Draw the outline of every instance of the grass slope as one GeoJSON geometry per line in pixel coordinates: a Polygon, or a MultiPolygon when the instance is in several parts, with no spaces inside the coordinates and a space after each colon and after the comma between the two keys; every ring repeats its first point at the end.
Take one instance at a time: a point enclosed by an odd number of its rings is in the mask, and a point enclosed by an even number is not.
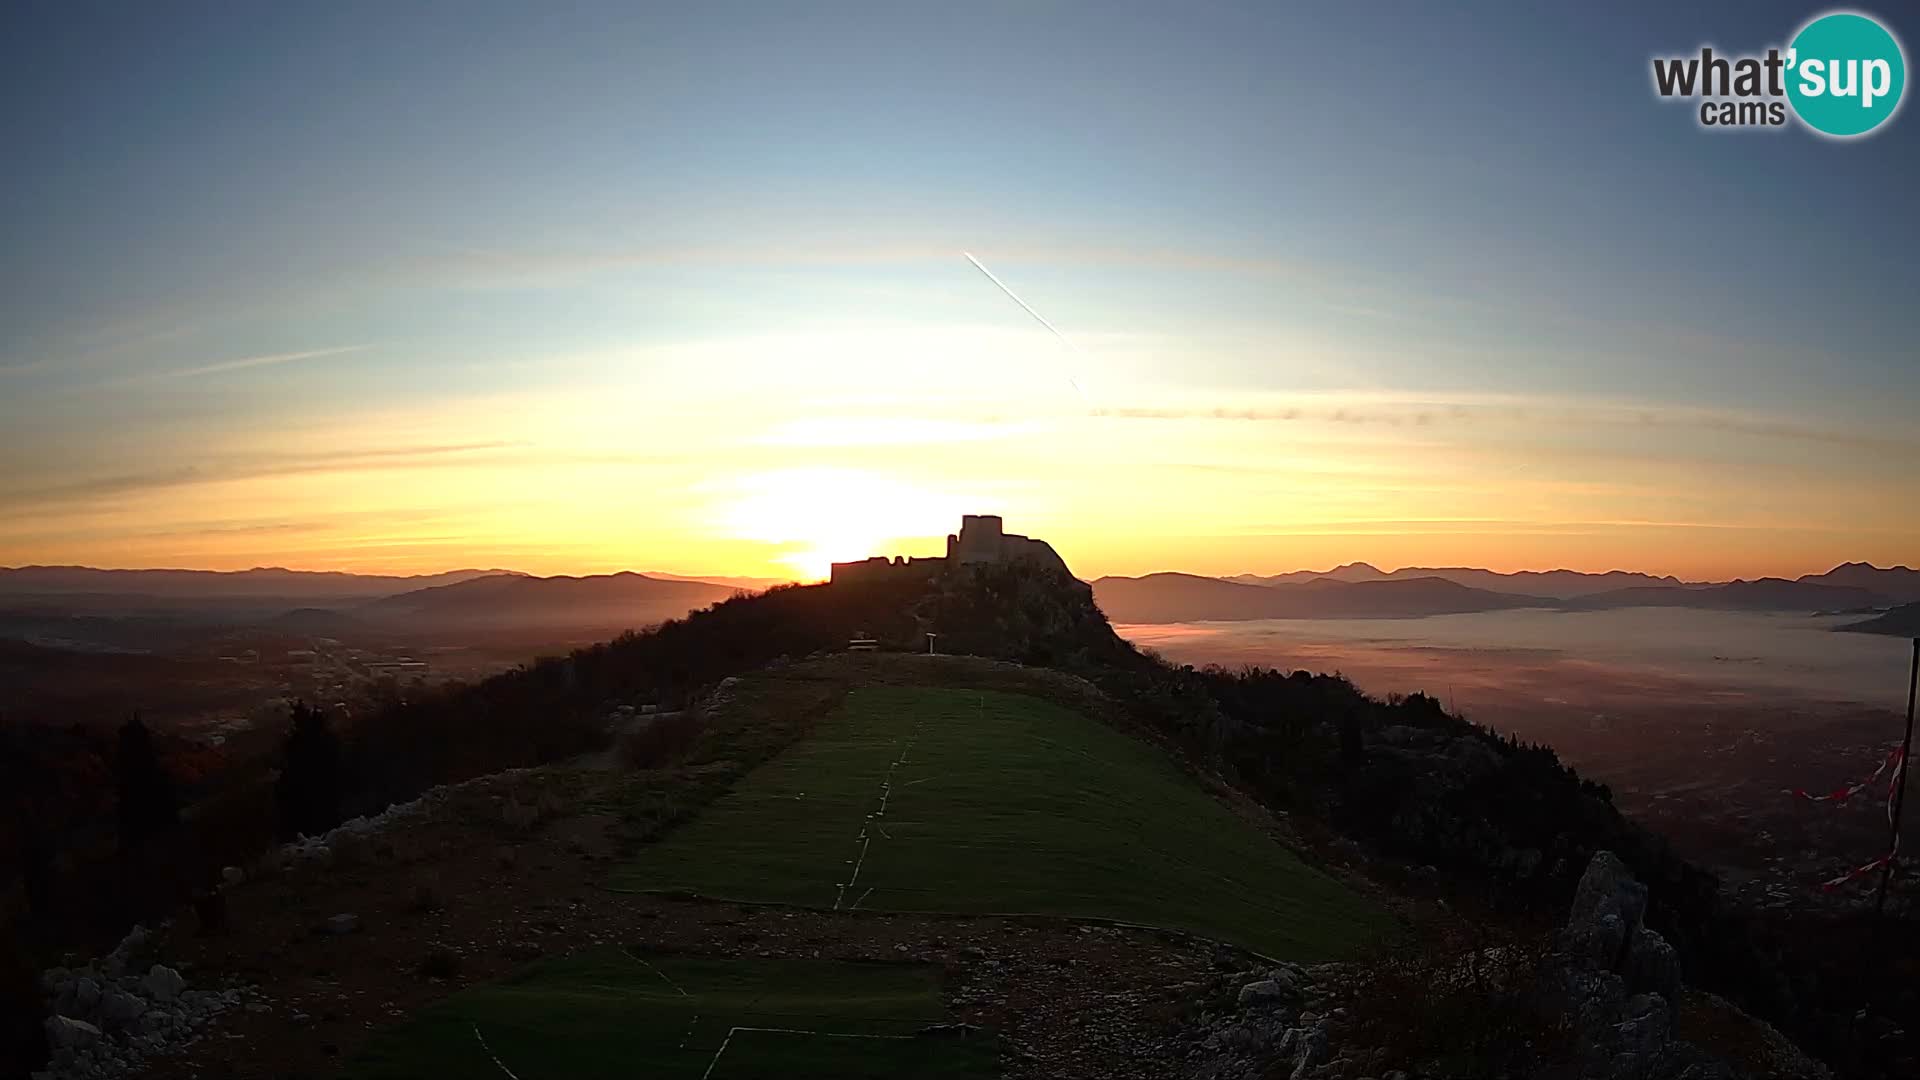
{"type": "Polygon", "coordinates": [[[622,1077],[710,1078],[890,1078],[907,1075],[963,1080],[997,1077],[995,1040],[981,1033],[965,1039],[918,1032],[946,1020],[934,970],[925,966],[812,961],[753,961],[642,954],[609,947],[545,961],[504,982],[473,987],[435,1005],[401,1027],[378,1036],[345,1073],[365,1080],[384,1078],[517,1076],[522,1079],[622,1077]]]}
{"type": "Polygon", "coordinates": [[[853,691],[845,705],[804,739],[749,775],[698,817],[614,872],[614,888],[691,892],[719,898],[843,908],[965,913],[1028,913],[1110,918],[1183,929],[1287,958],[1310,960],[1349,956],[1386,930],[1386,916],[1343,885],[1317,871],[1200,789],[1158,750],[1064,708],[1027,696],[976,690],[874,687],[853,691]]]}

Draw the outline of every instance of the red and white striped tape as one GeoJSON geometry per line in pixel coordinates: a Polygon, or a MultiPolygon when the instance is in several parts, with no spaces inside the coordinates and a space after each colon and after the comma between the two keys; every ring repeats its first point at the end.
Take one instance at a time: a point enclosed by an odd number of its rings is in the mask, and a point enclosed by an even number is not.
{"type": "Polygon", "coordinates": [[[1898,842],[1897,837],[1893,849],[1883,856],[1846,873],[1822,883],[1822,889],[1829,892],[1834,891],[1881,870],[1896,860],[1898,853],[1898,842]]]}
{"type": "MultiPolygon", "coordinates": [[[[1873,785],[1883,776],[1891,772],[1886,791],[1886,812],[1890,830],[1893,826],[1895,799],[1905,777],[1907,763],[1903,749],[1894,748],[1872,775],[1863,780],[1820,796],[1809,795],[1804,789],[1798,789],[1792,794],[1807,801],[1843,803],[1873,785]]],[[[1880,871],[1894,863],[1899,855],[1899,836],[1895,832],[1891,849],[1881,857],[1822,883],[1823,891],[1833,891],[1880,871]]]]}
{"type": "Polygon", "coordinates": [[[1796,789],[1791,793],[1796,797],[1810,801],[1844,803],[1873,784],[1891,768],[1897,768],[1903,759],[1903,751],[1897,747],[1892,749],[1872,775],[1858,782],[1835,790],[1825,795],[1811,795],[1804,789],[1796,789]]]}

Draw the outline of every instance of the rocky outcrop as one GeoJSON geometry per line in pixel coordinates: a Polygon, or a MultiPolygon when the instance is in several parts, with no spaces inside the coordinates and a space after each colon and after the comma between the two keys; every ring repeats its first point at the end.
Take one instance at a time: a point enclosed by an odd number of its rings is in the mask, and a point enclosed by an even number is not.
{"type": "Polygon", "coordinates": [[[185,981],[178,971],[160,964],[154,964],[145,977],[140,980],[139,985],[156,1003],[167,1003],[176,1001],[185,988],[185,981]]]}
{"type": "Polygon", "coordinates": [[[1555,959],[1541,978],[1549,1004],[1572,1019],[1581,1056],[1581,1076],[1598,1080],[1646,1080],[1653,1077],[1680,1076],[1672,1032],[1679,999],[1679,972],[1670,945],[1644,925],[1648,893],[1614,854],[1603,850],[1593,857],[1577,885],[1566,923],[1557,935],[1555,959]]]}
{"type": "MultiPolygon", "coordinates": [[[[1644,923],[1649,892],[1612,853],[1602,851],[1590,861],[1579,882],[1566,922],[1548,941],[1502,944],[1432,961],[1401,957],[1364,965],[1282,966],[1229,971],[1219,979],[1193,1028],[1184,1075],[1194,1080],[1247,1080],[1285,1076],[1289,1080],[1399,1080],[1520,1075],[1589,1080],[1732,1080],[1747,1075],[1675,1034],[1683,986],[1679,963],[1670,944],[1644,923]],[[1489,1024],[1470,1037],[1451,1039],[1428,1014],[1440,1005],[1467,1028],[1490,1016],[1518,1020],[1505,1027],[1489,1024]],[[1534,1053],[1511,1054],[1524,1035],[1534,1053]],[[1463,1009],[1459,995],[1474,995],[1463,1009]]],[[[1747,1025],[1774,1047],[1767,1076],[1824,1077],[1826,1071],[1770,1030],[1717,1001],[1730,1026],[1747,1025]]]]}
{"type": "Polygon", "coordinates": [[[1562,938],[1563,950],[1586,969],[1619,976],[1629,991],[1658,994],[1670,1008],[1677,1008],[1681,979],[1677,954],[1671,945],[1644,924],[1648,898],[1647,888],[1635,879],[1622,861],[1610,851],[1600,851],[1593,857],[1577,886],[1562,938]]]}
{"type": "Polygon", "coordinates": [[[56,1015],[46,1019],[45,1026],[48,1044],[58,1052],[74,1053],[89,1048],[103,1037],[100,1028],[90,1023],[61,1015],[56,1015]]]}
{"type": "MultiPolygon", "coordinates": [[[[1546,1004],[1572,1019],[1582,1080],[1731,1080],[1739,1074],[1724,1062],[1673,1035],[1683,990],[1677,953],[1661,935],[1644,925],[1649,891],[1611,851],[1599,851],[1591,859],[1576,888],[1566,923],[1556,936],[1553,956],[1541,978],[1546,1004]]],[[[1803,1075],[1823,1075],[1817,1066],[1803,1075]]]]}
{"type": "Polygon", "coordinates": [[[1340,965],[1322,965],[1311,969],[1283,962],[1277,966],[1247,970],[1230,970],[1219,977],[1215,992],[1223,1007],[1203,1013],[1192,1034],[1184,1075],[1195,1080],[1253,1080],[1257,1078],[1282,1077],[1297,1080],[1326,1077],[1376,1075],[1367,1068],[1378,1064],[1378,1054],[1354,1051],[1344,1022],[1347,1010],[1332,1006],[1330,984],[1341,970],[1340,965]]]}
{"type": "Polygon", "coordinates": [[[33,1074],[36,1080],[91,1079],[138,1075],[148,1059],[198,1041],[217,1015],[235,1007],[264,1008],[256,991],[249,987],[230,987],[218,990],[191,987],[186,977],[174,967],[154,962],[140,973],[134,959],[150,949],[150,935],[137,925],[110,953],[78,968],[56,967],[43,972],[42,983],[50,1014],[43,1022],[52,1059],[47,1070],[33,1074]]]}

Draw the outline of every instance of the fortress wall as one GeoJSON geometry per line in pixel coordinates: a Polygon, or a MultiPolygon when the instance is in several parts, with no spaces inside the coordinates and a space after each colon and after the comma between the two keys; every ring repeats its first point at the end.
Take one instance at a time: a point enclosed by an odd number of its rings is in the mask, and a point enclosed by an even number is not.
{"type": "Polygon", "coordinates": [[[865,560],[832,564],[833,583],[872,581],[925,580],[938,574],[950,565],[1029,561],[1040,563],[1070,574],[1064,560],[1047,542],[1022,535],[1004,533],[1002,518],[995,515],[964,515],[959,533],[947,536],[946,558],[874,557],[865,560]]]}
{"type": "Polygon", "coordinates": [[[890,559],[884,556],[874,556],[865,560],[831,563],[830,583],[836,584],[931,579],[946,565],[947,559],[935,557],[913,557],[897,556],[890,559]]]}

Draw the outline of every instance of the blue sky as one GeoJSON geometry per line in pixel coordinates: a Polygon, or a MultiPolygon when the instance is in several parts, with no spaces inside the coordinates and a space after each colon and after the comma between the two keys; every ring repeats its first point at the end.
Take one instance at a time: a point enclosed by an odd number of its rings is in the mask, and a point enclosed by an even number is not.
{"type": "MultiPolygon", "coordinates": [[[[954,388],[917,366],[918,341],[1002,334],[1020,358],[962,420],[1055,423],[1078,407],[1060,374],[1073,370],[1098,410],[1255,408],[1276,399],[1437,408],[1647,416],[1651,439],[1599,427],[1460,425],[1444,449],[1484,463],[1453,476],[1489,503],[1501,472],[1566,453],[1556,484],[1619,476],[1618,454],[1647,451],[1671,466],[1672,485],[1749,483],[1767,517],[1692,497],[1687,522],[1743,530],[1736,542],[1812,527],[1755,571],[1894,550],[1911,515],[1838,531],[1832,521],[1915,489],[1888,460],[1916,447],[1916,130],[1910,109],[1868,140],[1829,143],[1800,130],[1710,133],[1650,91],[1649,56],[1774,46],[1822,7],[1790,5],[1325,5],[698,5],[345,5],[32,5],[10,7],[0,39],[0,137],[7,148],[0,229],[0,451],[16,464],[0,498],[35,524],[0,534],[0,561],[89,561],[431,563],[469,551],[554,565],[677,562],[692,570],[764,569],[810,536],[738,541],[705,567],[690,537],[730,513],[695,500],[626,529],[617,552],[444,511],[440,543],[401,558],[340,521],[379,509],[336,501],[330,513],[257,508],[235,462],[419,451],[419,465],[496,441],[546,468],[617,452],[649,490],[700,479],[662,462],[689,454],[743,477],[775,467],[746,450],[799,414],[787,387],[794,341],[880,335],[904,401],[866,402],[875,369],[817,357],[807,414],[913,409],[951,419],[954,388]],[[959,257],[973,250],[1080,346],[1062,351],[959,257]],[[295,519],[320,526],[308,545],[241,550],[218,529],[270,529],[295,519]],[[1822,473],[1848,475],[1850,500],[1814,506],[1766,502],[1822,473]],[[613,387],[644,434],[580,442],[613,387]],[[758,342],[762,358],[702,371],[697,352],[758,342]],[[538,398],[549,426],[497,430],[538,398]]],[[[1299,543],[1263,508],[1102,556],[1116,569],[1189,556],[1230,569],[1282,569],[1335,547],[1299,543]]],[[[933,478],[891,479],[1040,516],[1068,516],[1044,479],[1017,491],[1000,475],[967,473],[951,446],[933,478]]],[[[1519,544],[1530,528],[1583,520],[1564,497],[1488,533],[1489,559],[1605,561],[1606,544],[1519,544]]],[[[1291,446],[1187,427],[1144,433],[1180,464],[1243,465],[1291,446]]],[[[1701,543],[1691,534],[1615,536],[1622,563],[1701,543]]],[[[1388,560],[1423,550],[1414,526],[1391,542],[1334,532],[1388,560]]],[[[1143,433],[1073,430],[1035,439],[1135,445],[1143,433]]],[[[1055,485],[1125,484],[1090,460],[1055,485]]],[[[1608,520],[1669,520],[1654,495],[1608,520]]],[[[1393,482],[1417,493],[1435,480],[1403,466],[1393,482]]],[[[1708,552],[1687,548],[1668,562],[1707,567],[1708,552]]]]}

